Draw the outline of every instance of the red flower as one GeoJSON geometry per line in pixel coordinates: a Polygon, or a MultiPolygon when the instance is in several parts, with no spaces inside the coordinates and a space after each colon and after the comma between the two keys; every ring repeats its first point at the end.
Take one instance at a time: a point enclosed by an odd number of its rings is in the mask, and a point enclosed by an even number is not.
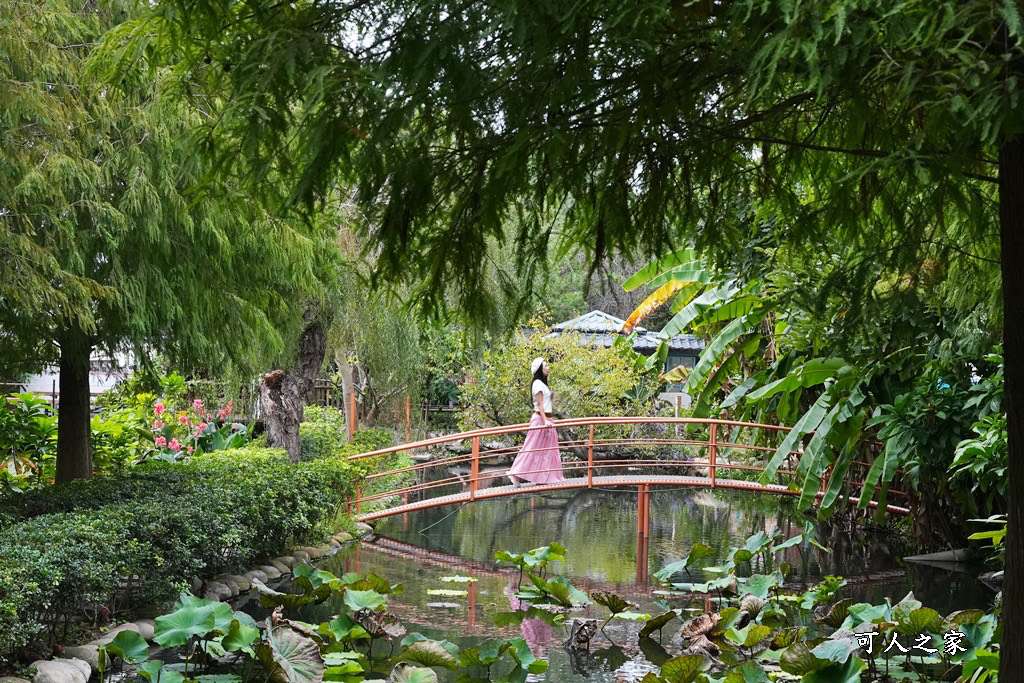
{"type": "Polygon", "coordinates": [[[181,447],[179,443],[176,438],[172,438],[168,445],[169,450],[176,452],[179,451],[181,447]]]}
{"type": "Polygon", "coordinates": [[[158,400],[154,407],[154,411],[157,416],[161,416],[165,409],[163,402],[158,400]]]}

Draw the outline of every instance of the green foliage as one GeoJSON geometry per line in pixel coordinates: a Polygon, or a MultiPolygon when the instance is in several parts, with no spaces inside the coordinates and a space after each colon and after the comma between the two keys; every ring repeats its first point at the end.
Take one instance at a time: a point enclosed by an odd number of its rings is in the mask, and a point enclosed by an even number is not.
{"type": "Polygon", "coordinates": [[[176,464],[153,463],[140,466],[117,478],[102,477],[34,490],[2,502],[3,519],[10,520],[0,534],[0,578],[20,590],[7,593],[0,601],[0,650],[9,652],[60,626],[66,615],[105,606],[113,612],[162,600],[192,578],[212,576],[222,571],[245,567],[333,529],[339,511],[351,493],[356,473],[346,462],[332,459],[289,466],[281,451],[236,449],[228,455],[210,455],[176,464]]]}
{"type": "Polygon", "coordinates": [[[44,467],[52,471],[56,432],[56,418],[52,415],[46,400],[31,393],[6,395],[0,409],[0,464],[3,472],[2,489],[9,492],[19,492],[44,480],[44,467]]]}
{"type": "Polygon", "coordinates": [[[347,427],[344,414],[337,409],[330,406],[309,405],[304,408],[304,419],[300,426],[300,458],[304,461],[314,460],[335,455],[347,437],[347,427]]]}
{"type": "Polygon", "coordinates": [[[567,332],[555,337],[547,336],[546,330],[536,329],[528,336],[518,331],[508,343],[485,352],[481,361],[467,369],[467,380],[462,389],[464,408],[461,418],[461,426],[466,429],[528,422],[533,411],[530,390],[532,379],[530,372],[531,362],[536,356],[543,356],[551,366],[549,381],[553,394],[553,407],[555,412],[566,416],[623,415],[645,414],[651,407],[628,400],[627,393],[641,383],[645,372],[636,368],[616,350],[589,346],[579,333],[567,332]]]}

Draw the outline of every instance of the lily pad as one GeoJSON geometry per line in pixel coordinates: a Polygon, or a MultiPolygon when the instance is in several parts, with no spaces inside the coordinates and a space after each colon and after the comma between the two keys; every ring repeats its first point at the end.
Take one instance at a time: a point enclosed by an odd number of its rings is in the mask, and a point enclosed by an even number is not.
{"type": "Polygon", "coordinates": [[[476,577],[456,575],[451,576],[440,577],[440,581],[448,583],[466,583],[477,582],[478,580],[476,577]]]}
{"type": "Polygon", "coordinates": [[[464,590],[448,589],[427,589],[425,594],[430,595],[455,597],[468,596],[468,591],[464,590]]]}

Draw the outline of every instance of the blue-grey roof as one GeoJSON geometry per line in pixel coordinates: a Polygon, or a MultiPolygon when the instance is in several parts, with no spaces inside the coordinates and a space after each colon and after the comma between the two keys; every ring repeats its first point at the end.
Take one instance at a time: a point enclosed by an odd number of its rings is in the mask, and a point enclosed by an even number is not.
{"type": "MultiPolygon", "coordinates": [[[[552,326],[552,335],[556,336],[563,331],[574,331],[580,333],[582,337],[591,343],[607,347],[612,345],[616,337],[621,336],[625,321],[601,311],[595,310],[578,317],[552,326]]],[[[668,342],[670,352],[689,354],[697,354],[705,347],[704,341],[694,335],[680,334],[671,337],[668,342]]],[[[657,333],[637,326],[634,330],[636,334],[633,343],[634,351],[651,353],[655,351],[661,341],[657,333]]]]}

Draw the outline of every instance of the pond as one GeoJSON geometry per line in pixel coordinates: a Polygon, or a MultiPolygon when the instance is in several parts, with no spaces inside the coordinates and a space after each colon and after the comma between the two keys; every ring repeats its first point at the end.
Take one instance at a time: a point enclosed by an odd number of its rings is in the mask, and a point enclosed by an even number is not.
{"type": "MultiPolygon", "coordinates": [[[[646,639],[642,649],[638,642],[639,622],[614,619],[591,642],[590,651],[571,652],[562,645],[568,634],[535,619],[511,626],[495,626],[495,616],[515,608],[517,573],[494,564],[495,551],[521,552],[559,540],[569,551],[564,565],[556,564],[552,573],[566,575],[583,591],[612,591],[637,605],[639,612],[657,614],[670,609],[654,580],[638,583],[637,493],[593,489],[479,501],[457,508],[435,508],[379,521],[377,538],[342,552],[318,565],[335,574],[372,571],[404,586],[404,593],[389,599],[390,608],[410,630],[466,648],[488,639],[523,636],[536,656],[548,659],[550,670],[532,680],[559,681],[635,681],[681,650],[679,641],[666,636],[661,644],[646,639]],[[472,576],[475,582],[455,585],[441,580],[452,575],[472,576]]],[[[818,523],[817,536],[832,552],[812,551],[804,564],[795,547],[782,552],[795,570],[787,589],[815,584],[823,575],[842,575],[850,581],[840,595],[875,604],[889,597],[894,603],[911,591],[923,602],[945,614],[961,608],[990,608],[995,593],[975,578],[982,567],[958,573],[900,560],[914,551],[899,532],[867,532],[857,527],[818,523]]],[[[780,530],[782,539],[799,534],[807,519],[789,499],[763,494],[686,489],[653,491],[651,503],[651,534],[646,562],[650,574],[685,555],[694,542],[703,542],[716,551],[709,564],[724,562],[728,549],[757,531],[780,530]]],[[[302,615],[312,623],[328,619],[343,609],[329,601],[302,615]]],[[[594,604],[571,615],[605,619],[608,611],[594,604]]],[[[246,609],[259,619],[266,613],[251,603],[246,609]]],[[[694,610],[703,611],[703,600],[691,603],[694,610]]],[[[700,571],[694,571],[693,581],[705,580],[700,571]]],[[[678,597],[670,606],[681,606],[678,597]]]]}

